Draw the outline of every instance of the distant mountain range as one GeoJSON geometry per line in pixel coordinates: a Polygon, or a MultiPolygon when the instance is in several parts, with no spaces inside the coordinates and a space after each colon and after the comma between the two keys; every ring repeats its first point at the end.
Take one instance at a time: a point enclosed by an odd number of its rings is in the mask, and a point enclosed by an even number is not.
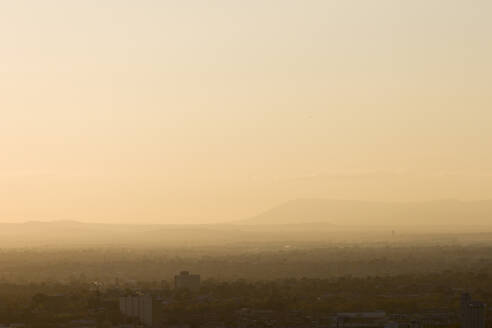
{"type": "Polygon", "coordinates": [[[311,199],[300,199],[287,202],[252,218],[222,224],[194,225],[167,225],[163,224],[143,225],[82,223],[74,221],[58,221],[44,222],[34,221],[23,223],[0,223],[0,247],[77,246],[173,246],[183,247],[201,245],[225,245],[244,242],[254,244],[276,242],[309,242],[377,240],[384,240],[392,235],[391,230],[396,229],[407,234],[458,234],[492,232],[492,201],[465,202],[449,200],[443,201],[396,203],[311,199]]]}
{"type": "Polygon", "coordinates": [[[341,226],[351,226],[355,225],[364,226],[423,225],[452,225],[456,226],[477,225],[492,226],[492,200],[466,202],[453,200],[449,200],[422,202],[374,202],[343,200],[311,199],[298,199],[282,204],[254,217],[240,221],[241,224],[259,225],[325,223],[341,226]]]}
{"type": "Polygon", "coordinates": [[[134,246],[138,245],[145,246],[192,246],[197,244],[204,245],[219,243],[229,243],[238,240],[254,240],[257,236],[240,229],[230,229],[225,226],[217,225],[144,225],[85,223],[73,221],[52,221],[46,222],[32,221],[24,223],[0,223],[0,248],[4,247],[73,246],[134,246]]]}

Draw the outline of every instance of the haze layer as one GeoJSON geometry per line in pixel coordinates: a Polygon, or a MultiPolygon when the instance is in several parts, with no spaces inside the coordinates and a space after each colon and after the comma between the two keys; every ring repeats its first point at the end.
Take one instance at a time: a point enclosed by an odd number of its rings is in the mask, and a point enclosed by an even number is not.
{"type": "Polygon", "coordinates": [[[17,0],[0,2],[0,11],[0,221],[71,219],[96,222],[197,223],[225,221],[251,216],[278,203],[297,198],[315,198],[396,201],[452,198],[471,200],[492,198],[491,106],[492,2],[485,0],[344,1],[326,0],[298,1],[247,1],[231,0],[203,1],[94,1],[17,0]]]}

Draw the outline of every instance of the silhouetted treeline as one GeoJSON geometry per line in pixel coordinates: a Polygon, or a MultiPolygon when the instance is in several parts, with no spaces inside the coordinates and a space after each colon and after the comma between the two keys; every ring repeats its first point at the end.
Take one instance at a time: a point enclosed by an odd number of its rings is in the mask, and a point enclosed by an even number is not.
{"type": "Polygon", "coordinates": [[[121,248],[77,249],[57,249],[5,250],[0,252],[0,281],[20,283],[41,282],[58,282],[62,283],[98,281],[99,283],[112,284],[117,281],[121,284],[130,284],[140,281],[152,281],[171,280],[175,273],[184,269],[199,273],[206,279],[210,278],[227,281],[240,279],[255,280],[268,280],[290,278],[326,278],[350,275],[357,276],[380,276],[440,272],[447,270],[458,272],[490,272],[492,268],[492,246],[393,246],[389,245],[301,247],[284,245],[267,247],[237,247],[170,249],[125,249],[121,248]]]}
{"type": "Polygon", "coordinates": [[[475,297],[485,302],[492,303],[492,276],[487,273],[445,271],[437,273],[410,274],[391,276],[369,276],[365,277],[345,276],[334,278],[297,278],[256,281],[242,279],[229,281],[221,281],[214,279],[205,279],[199,292],[194,293],[184,290],[174,290],[167,284],[160,281],[144,281],[136,283],[132,286],[101,286],[91,282],[14,284],[8,283],[0,283],[0,322],[24,322],[33,327],[53,327],[57,324],[80,318],[96,318],[98,322],[124,322],[118,311],[118,297],[138,293],[154,295],[163,301],[163,310],[169,323],[184,323],[192,324],[209,320],[217,320],[223,322],[237,320],[236,316],[243,309],[250,309],[256,311],[272,311],[280,316],[295,315],[301,318],[316,318],[339,312],[354,311],[373,311],[382,310],[391,313],[412,314],[433,311],[438,312],[457,313],[459,306],[459,293],[465,289],[473,293],[475,297]]]}

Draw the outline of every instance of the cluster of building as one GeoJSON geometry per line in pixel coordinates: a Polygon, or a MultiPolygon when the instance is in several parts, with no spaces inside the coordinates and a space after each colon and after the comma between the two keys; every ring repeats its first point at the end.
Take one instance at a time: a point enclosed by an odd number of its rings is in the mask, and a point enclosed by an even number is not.
{"type": "MultiPolygon", "coordinates": [[[[272,328],[279,327],[311,328],[315,327],[338,328],[419,328],[454,327],[459,319],[461,328],[486,328],[486,304],[473,300],[468,293],[462,293],[460,312],[435,312],[415,314],[389,314],[383,311],[367,312],[325,313],[314,316],[294,311],[290,312],[242,308],[235,313],[233,327],[239,328],[262,327],[272,328]]],[[[119,298],[119,311],[127,319],[125,324],[117,326],[107,326],[114,328],[154,327],[183,328],[190,328],[188,326],[171,325],[163,319],[163,312],[166,300],[155,298],[149,295],[140,295],[136,294],[119,298]]],[[[195,293],[200,290],[200,275],[183,271],[174,277],[174,289],[179,290],[187,290],[195,293]]],[[[205,328],[228,328],[220,318],[211,313],[203,318],[201,326],[205,328]]],[[[94,319],[72,320],[66,327],[75,328],[95,328],[97,324],[94,319]]],[[[45,299],[47,306],[58,306],[63,299],[61,296],[56,295],[45,299]]],[[[4,326],[0,324],[0,328],[25,328],[23,324],[4,326]]],[[[202,299],[203,295],[195,294],[196,299],[202,299]]]]}
{"type": "MultiPolygon", "coordinates": [[[[410,328],[443,327],[453,326],[453,322],[456,322],[454,313],[431,313],[415,315],[388,315],[384,312],[371,312],[365,313],[361,313],[338,313],[335,318],[332,327],[339,328],[410,328]]],[[[461,323],[460,328],[486,328],[486,311],[487,307],[484,303],[472,300],[471,296],[467,293],[463,293],[461,297],[461,306],[460,317],[461,323]]]]}
{"type": "Polygon", "coordinates": [[[377,312],[372,312],[338,313],[335,317],[331,326],[334,328],[416,328],[439,327],[449,327],[454,326],[456,314],[455,313],[449,312],[434,312],[414,314],[389,314],[385,312],[379,311],[377,312]]]}
{"type": "MultiPolygon", "coordinates": [[[[338,313],[331,317],[331,324],[325,325],[331,328],[410,328],[443,327],[453,326],[457,316],[453,313],[431,313],[424,315],[390,315],[385,312],[379,312],[364,312],[338,313]]],[[[140,324],[146,327],[158,327],[162,321],[161,314],[162,302],[144,294],[136,296],[129,296],[120,298],[120,310],[122,314],[131,319],[136,324],[140,324]]],[[[485,328],[486,304],[472,300],[470,294],[464,293],[461,298],[460,328],[485,328]]],[[[238,316],[239,320],[238,327],[247,327],[261,323],[275,328],[277,319],[274,311],[265,311],[242,309],[238,316]]],[[[174,288],[178,290],[188,290],[194,292],[200,290],[200,275],[192,274],[187,271],[183,271],[174,277],[174,288]]],[[[298,318],[294,315],[288,320],[291,325],[293,320],[297,322],[297,327],[321,326],[311,318],[298,318]]]]}
{"type": "MultiPolygon", "coordinates": [[[[450,312],[417,314],[413,315],[397,314],[388,314],[382,311],[376,312],[353,312],[332,314],[322,320],[303,316],[295,313],[289,314],[287,319],[285,312],[282,319],[276,311],[243,309],[237,313],[238,322],[236,324],[238,328],[260,325],[276,328],[278,323],[288,321],[290,326],[301,327],[318,327],[325,326],[331,328],[416,328],[439,327],[452,327],[456,321],[456,313],[450,312]]],[[[128,296],[120,299],[120,309],[121,313],[146,327],[157,327],[162,319],[159,315],[161,310],[159,301],[153,299],[149,296],[128,296]]],[[[461,328],[485,328],[486,304],[472,300],[469,294],[463,294],[461,300],[461,328]]],[[[200,286],[200,275],[193,275],[188,272],[184,271],[175,277],[175,288],[180,289],[198,290],[200,286]]],[[[222,327],[219,323],[203,323],[204,327],[222,327]]]]}
{"type": "MultiPolygon", "coordinates": [[[[119,300],[119,309],[122,314],[136,323],[139,323],[147,327],[153,327],[158,325],[161,321],[161,302],[148,295],[133,295],[131,296],[121,297],[119,300]]],[[[195,274],[191,274],[187,271],[183,271],[174,277],[175,289],[186,290],[194,292],[199,291],[201,280],[200,275],[195,274]]]]}

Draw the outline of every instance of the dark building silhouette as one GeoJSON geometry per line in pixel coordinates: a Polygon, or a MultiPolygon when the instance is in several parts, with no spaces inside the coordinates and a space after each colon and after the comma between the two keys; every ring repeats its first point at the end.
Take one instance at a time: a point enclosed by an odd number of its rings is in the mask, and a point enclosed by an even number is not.
{"type": "Polygon", "coordinates": [[[461,297],[461,312],[462,328],[485,328],[486,304],[472,300],[470,294],[464,292],[461,297]]]}
{"type": "Polygon", "coordinates": [[[175,288],[178,289],[187,289],[191,291],[198,291],[200,288],[200,275],[195,274],[191,274],[187,271],[182,271],[180,274],[175,276],[175,288]]]}
{"type": "Polygon", "coordinates": [[[119,300],[119,304],[120,312],[125,316],[129,318],[135,318],[138,322],[142,324],[146,327],[154,327],[158,325],[161,319],[160,306],[160,302],[154,299],[150,296],[129,296],[125,297],[121,297],[119,300]]]}

